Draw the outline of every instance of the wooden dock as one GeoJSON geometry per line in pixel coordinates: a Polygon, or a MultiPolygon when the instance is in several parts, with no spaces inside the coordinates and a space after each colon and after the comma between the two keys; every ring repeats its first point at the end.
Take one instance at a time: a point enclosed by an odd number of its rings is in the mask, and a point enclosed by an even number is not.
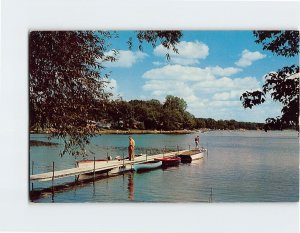
{"type": "Polygon", "coordinates": [[[160,154],[148,156],[144,155],[137,157],[136,156],[134,161],[129,161],[128,159],[117,161],[119,160],[110,160],[99,163],[88,163],[87,165],[63,170],[56,171],[54,170],[50,172],[43,173],[30,175],[30,182],[37,182],[48,181],[73,176],[89,174],[93,174],[101,172],[107,172],[107,174],[115,175],[120,174],[126,171],[132,170],[133,164],[141,163],[147,161],[153,161],[154,159],[166,157],[171,157],[182,153],[187,150],[182,150],[184,151],[179,151],[160,154]]]}

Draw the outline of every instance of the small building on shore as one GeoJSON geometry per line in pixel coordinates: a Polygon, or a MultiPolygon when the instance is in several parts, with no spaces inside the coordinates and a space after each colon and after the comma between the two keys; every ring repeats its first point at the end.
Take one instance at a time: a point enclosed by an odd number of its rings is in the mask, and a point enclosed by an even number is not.
{"type": "Polygon", "coordinates": [[[103,119],[99,121],[96,123],[96,125],[99,129],[100,128],[110,129],[112,125],[113,124],[109,121],[105,119],[103,119]]]}

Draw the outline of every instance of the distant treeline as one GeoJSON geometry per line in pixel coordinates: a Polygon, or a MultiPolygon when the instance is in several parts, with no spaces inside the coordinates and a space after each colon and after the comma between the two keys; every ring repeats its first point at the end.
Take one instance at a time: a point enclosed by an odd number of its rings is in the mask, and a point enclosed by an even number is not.
{"type": "Polygon", "coordinates": [[[230,130],[243,129],[250,130],[254,130],[263,129],[264,127],[264,123],[243,122],[239,122],[234,120],[216,120],[209,118],[196,118],[196,128],[204,128],[213,129],[230,130]]]}
{"type": "Polygon", "coordinates": [[[100,121],[100,122],[93,118],[94,122],[98,122],[98,127],[107,127],[117,129],[135,129],[158,130],[173,130],[188,129],[190,130],[203,128],[227,130],[246,129],[250,130],[263,129],[264,123],[239,122],[234,120],[216,120],[209,118],[197,118],[187,111],[186,112],[187,104],[184,99],[174,96],[168,95],[163,103],[156,99],[148,100],[136,100],[126,101],[119,99],[111,101],[106,106],[106,111],[102,111],[100,119],[105,119],[100,121]]]}

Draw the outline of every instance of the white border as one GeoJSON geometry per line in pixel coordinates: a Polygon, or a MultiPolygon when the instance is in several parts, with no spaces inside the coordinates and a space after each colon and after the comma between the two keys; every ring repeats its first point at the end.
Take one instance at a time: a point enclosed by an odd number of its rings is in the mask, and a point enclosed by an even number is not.
{"type": "Polygon", "coordinates": [[[300,15],[297,11],[300,7],[299,2],[210,2],[175,0],[150,0],[146,1],[136,0],[85,0],[2,0],[1,21],[1,69],[0,92],[1,109],[0,120],[1,163],[0,176],[0,231],[75,231],[164,232],[236,232],[295,233],[299,232],[299,203],[292,203],[266,204],[262,203],[218,204],[78,204],[28,204],[28,197],[27,166],[28,162],[27,127],[28,123],[27,74],[27,55],[28,31],[34,29],[139,29],[206,29],[210,30],[227,29],[299,29],[300,21],[300,15]]]}

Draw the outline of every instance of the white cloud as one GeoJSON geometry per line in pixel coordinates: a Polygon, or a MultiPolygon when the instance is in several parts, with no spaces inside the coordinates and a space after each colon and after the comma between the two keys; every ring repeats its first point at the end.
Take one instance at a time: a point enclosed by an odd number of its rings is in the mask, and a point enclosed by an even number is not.
{"type": "MultiPolygon", "coordinates": [[[[127,50],[119,50],[116,57],[117,60],[114,62],[105,62],[105,65],[108,67],[120,67],[129,68],[133,66],[136,63],[143,60],[147,55],[147,54],[140,51],[135,51],[135,52],[127,50]]],[[[115,53],[112,51],[110,51],[105,54],[106,55],[112,55],[115,53]]]]}
{"type": "Polygon", "coordinates": [[[169,50],[165,48],[165,47],[161,45],[157,46],[154,50],[154,54],[157,56],[165,56],[168,52],[171,58],[170,62],[172,63],[185,65],[189,65],[198,64],[200,59],[204,59],[208,56],[209,52],[209,47],[205,44],[196,40],[196,41],[192,42],[182,41],[181,42],[177,44],[176,48],[178,49],[178,53],[176,53],[171,49],[169,50]]]}
{"type": "Polygon", "coordinates": [[[143,78],[149,79],[153,79],[164,80],[169,79],[176,80],[174,79],[181,80],[192,81],[209,80],[213,79],[213,74],[209,70],[196,67],[191,67],[179,65],[166,65],[166,66],[159,68],[152,69],[148,71],[143,74],[143,78]]]}
{"type": "Polygon", "coordinates": [[[208,70],[209,68],[212,72],[214,74],[218,76],[230,76],[239,72],[243,70],[239,68],[230,67],[226,68],[221,68],[220,66],[216,66],[214,67],[209,67],[208,70]]]}
{"type": "Polygon", "coordinates": [[[171,94],[185,99],[188,105],[188,111],[197,116],[206,117],[210,117],[229,119],[227,116],[234,116],[236,109],[243,110],[242,104],[239,99],[240,95],[246,90],[257,89],[261,86],[258,80],[253,77],[232,78],[228,77],[240,71],[240,69],[230,67],[224,68],[218,66],[214,67],[198,68],[200,67],[190,67],[178,65],[166,65],[166,66],[150,70],[144,73],[143,77],[146,81],[143,87],[144,93],[150,97],[148,98],[155,98],[163,101],[166,95],[171,94]],[[218,111],[223,111],[223,117],[219,117],[218,111]],[[227,77],[223,76],[228,75],[227,77]]]}
{"type": "Polygon", "coordinates": [[[163,100],[166,95],[174,95],[182,97],[187,101],[192,101],[196,100],[197,97],[195,96],[194,91],[189,85],[183,81],[176,81],[169,82],[165,80],[148,80],[143,87],[143,90],[148,91],[156,98],[163,100]]]}
{"type": "Polygon", "coordinates": [[[239,98],[243,92],[242,90],[230,90],[232,91],[223,92],[219,92],[214,94],[212,98],[214,100],[221,101],[225,101],[235,99],[235,100],[239,98]]]}
{"type": "Polygon", "coordinates": [[[145,72],[143,75],[143,78],[150,79],[159,79],[163,80],[170,79],[174,80],[175,79],[179,80],[192,81],[214,81],[214,77],[217,76],[224,76],[224,75],[228,76],[232,75],[241,71],[241,69],[237,68],[230,67],[226,68],[222,68],[218,66],[213,67],[209,67],[203,68],[178,65],[179,64],[175,65],[167,65],[159,68],[155,68],[145,72]]]}
{"type": "Polygon", "coordinates": [[[232,90],[242,90],[257,89],[260,85],[256,78],[253,77],[235,78],[234,79],[226,77],[222,77],[222,78],[212,80],[203,82],[199,82],[195,84],[195,88],[203,89],[203,91],[210,92],[212,93],[218,91],[220,92],[232,90]]]}
{"type": "Polygon", "coordinates": [[[246,49],[244,50],[243,50],[241,58],[236,62],[234,63],[238,66],[243,67],[251,66],[254,61],[262,59],[266,57],[267,56],[263,54],[258,51],[252,52],[246,49]]]}
{"type": "Polygon", "coordinates": [[[114,95],[117,95],[118,87],[117,82],[116,80],[111,78],[104,89],[106,91],[104,92],[111,93],[114,95]]]}

